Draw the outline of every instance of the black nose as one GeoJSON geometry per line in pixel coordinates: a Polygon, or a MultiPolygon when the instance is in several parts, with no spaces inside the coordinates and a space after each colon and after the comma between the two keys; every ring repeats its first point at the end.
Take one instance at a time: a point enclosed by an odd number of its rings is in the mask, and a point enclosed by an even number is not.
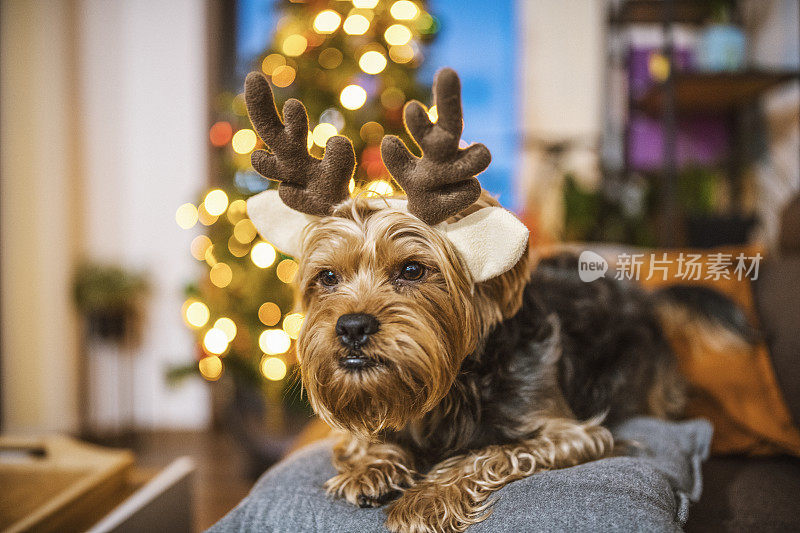
{"type": "Polygon", "coordinates": [[[357,349],[362,346],[367,342],[369,336],[377,332],[379,328],[379,322],[374,316],[362,313],[355,313],[342,315],[338,320],[335,329],[341,343],[346,346],[352,349],[357,349]]]}

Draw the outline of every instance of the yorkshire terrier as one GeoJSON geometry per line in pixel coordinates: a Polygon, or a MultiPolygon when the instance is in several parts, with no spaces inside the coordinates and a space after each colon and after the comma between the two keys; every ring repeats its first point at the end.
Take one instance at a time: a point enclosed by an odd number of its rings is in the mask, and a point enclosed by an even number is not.
{"type": "Polygon", "coordinates": [[[587,284],[579,280],[577,259],[561,255],[531,266],[526,227],[482,189],[475,176],[489,166],[490,154],[482,144],[459,147],[463,124],[459,80],[454,70],[438,71],[433,88],[439,119],[433,124],[421,103],[409,101],[404,110],[405,127],[423,154],[416,158],[398,137],[386,136],[380,149],[386,168],[406,192],[406,198],[351,198],[347,187],[356,167],[352,145],[346,137],[332,136],[321,160],[310,155],[307,148],[308,120],[304,106],[292,98],[285,103],[281,121],[268,81],[255,72],[246,81],[246,104],[254,127],[269,149],[253,152],[252,165],[262,175],[281,184],[248,200],[248,213],[263,237],[300,261],[299,288],[305,319],[296,347],[303,384],[315,413],[344,436],[334,449],[334,464],[339,473],[325,483],[329,493],[361,507],[387,506],[387,527],[393,531],[462,531],[489,515],[493,493],[508,483],[547,470],[567,467],[609,456],[615,444],[605,425],[639,413],[671,418],[682,410],[683,389],[652,298],[634,287],[604,277],[587,284]]]}

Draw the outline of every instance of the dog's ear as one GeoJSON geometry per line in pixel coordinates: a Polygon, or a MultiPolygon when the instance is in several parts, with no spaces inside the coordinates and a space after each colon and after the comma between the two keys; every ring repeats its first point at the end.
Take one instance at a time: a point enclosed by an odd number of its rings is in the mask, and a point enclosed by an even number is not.
{"type": "Polygon", "coordinates": [[[528,229],[517,217],[502,207],[485,207],[453,223],[444,223],[442,229],[461,256],[475,283],[488,280],[504,273],[514,267],[525,252],[528,242],[528,229]]]}
{"type": "Polygon", "coordinates": [[[302,241],[302,232],[308,224],[318,219],[319,217],[300,212],[287,206],[279,195],[278,190],[271,189],[250,197],[247,201],[247,213],[260,235],[283,253],[297,258],[300,254],[302,241]]]}

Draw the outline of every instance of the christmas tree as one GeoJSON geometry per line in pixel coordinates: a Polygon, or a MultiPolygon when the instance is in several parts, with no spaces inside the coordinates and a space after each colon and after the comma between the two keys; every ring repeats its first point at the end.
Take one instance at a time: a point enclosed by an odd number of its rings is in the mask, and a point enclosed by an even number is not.
{"type": "MultiPolygon", "coordinates": [[[[294,310],[291,285],[297,269],[295,259],[281,254],[269,243],[260,239],[247,216],[245,198],[278,184],[256,175],[250,163],[250,152],[263,147],[247,118],[242,94],[222,94],[216,105],[217,120],[209,129],[209,140],[221,162],[220,187],[206,192],[198,206],[189,202],[177,208],[176,222],[186,230],[200,223],[208,228],[192,241],[191,254],[207,266],[202,278],[187,289],[187,298],[182,311],[185,322],[196,334],[198,363],[190,368],[174,369],[172,376],[198,371],[208,382],[229,376],[238,385],[262,387],[272,403],[296,404],[299,396],[293,350],[304,316],[294,310]]],[[[350,191],[357,194],[390,194],[397,188],[381,162],[379,146],[384,133],[406,136],[402,126],[402,107],[407,100],[424,98],[430,91],[416,80],[416,73],[439,24],[420,1],[338,0],[298,2],[276,1],[280,17],[271,44],[252,66],[263,71],[273,85],[279,110],[288,97],[301,99],[309,113],[308,149],[314,155],[321,158],[327,139],[337,133],[352,139],[359,164],[350,191]]],[[[407,146],[415,145],[406,137],[407,146]]]]}

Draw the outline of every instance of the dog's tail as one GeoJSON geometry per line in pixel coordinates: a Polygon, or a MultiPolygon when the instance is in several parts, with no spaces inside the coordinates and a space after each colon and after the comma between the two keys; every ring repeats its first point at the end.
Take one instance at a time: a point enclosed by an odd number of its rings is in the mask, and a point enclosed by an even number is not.
{"type": "Polygon", "coordinates": [[[761,337],[759,332],[751,323],[744,311],[734,301],[717,291],[703,286],[675,285],[660,290],[655,293],[655,307],[665,334],[675,350],[678,345],[704,346],[717,351],[751,349],[761,337]]]}

